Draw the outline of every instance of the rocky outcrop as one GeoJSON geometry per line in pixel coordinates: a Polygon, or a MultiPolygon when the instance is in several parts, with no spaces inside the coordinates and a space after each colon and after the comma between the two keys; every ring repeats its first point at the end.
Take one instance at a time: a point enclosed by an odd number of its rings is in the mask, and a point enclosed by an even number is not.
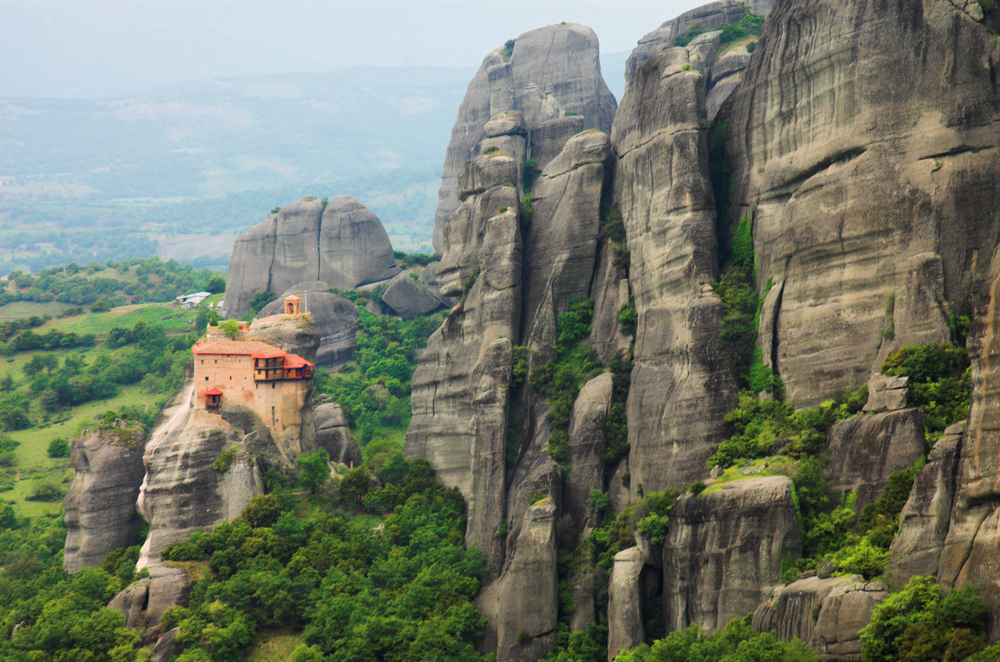
{"type": "MultiPolygon", "coordinates": [[[[302,298],[302,309],[312,317],[320,343],[314,351],[316,364],[332,372],[350,360],[356,348],[356,335],[359,323],[359,314],[355,305],[340,295],[332,293],[328,283],[318,281],[310,283],[301,283],[288,288],[273,302],[264,307],[257,316],[259,320],[283,311],[283,299],[291,294],[302,298]]],[[[308,355],[289,349],[308,359],[308,355]]],[[[265,336],[264,340],[279,344],[283,341],[274,342],[265,336]]]]}
{"type": "Polygon", "coordinates": [[[278,213],[240,235],[234,244],[227,280],[225,315],[236,318],[246,311],[251,297],[256,292],[283,292],[297,283],[310,283],[321,281],[340,289],[351,289],[359,285],[385,280],[399,273],[388,237],[378,217],[353,196],[338,197],[325,204],[312,196],[306,196],[300,201],[283,207],[278,213]]]}
{"type": "Polygon", "coordinates": [[[867,412],[890,411],[905,409],[908,403],[908,377],[903,376],[887,377],[877,372],[870,375],[868,381],[868,399],[863,409],[867,412]]]}
{"type": "Polygon", "coordinates": [[[801,554],[801,534],[792,493],[792,481],[784,475],[745,480],[725,485],[715,493],[681,497],[672,509],[669,534],[663,548],[664,610],[668,632],[682,629],[693,623],[711,631],[724,627],[731,619],[751,613],[780,583],[781,560],[788,554],[795,558],[801,554]]]}
{"type": "Polygon", "coordinates": [[[604,456],[606,441],[606,425],[612,398],[612,377],[610,373],[604,373],[586,382],[574,403],[568,434],[569,438],[571,471],[565,482],[563,505],[565,513],[572,521],[571,527],[576,535],[596,528],[599,524],[599,515],[588,501],[593,490],[604,491],[604,456]]]}
{"type": "Polygon", "coordinates": [[[360,465],[363,461],[361,452],[351,432],[340,405],[333,403],[318,404],[314,409],[314,420],[316,431],[316,445],[328,452],[331,461],[349,466],[360,465]]]}
{"type": "Polygon", "coordinates": [[[498,136],[522,135],[522,140],[545,124],[537,141],[533,137],[526,146],[507,151],[512,157],[536,159],[538,168],[544,168],[549,159],[557,155],[565,141],[585,128],[596,128],[606,132],[610,130],[617,103],[601,77],[597,36],[591,29],[580,25],[563,23],[530,31],[517,37],[512,54],[507,60],[500,47],[488,54],[470,84],[459,110],[445,157],[433,238],[434,248],[443,255],[448,252],[444,234],[450,218],[461,204],[459,177],[468,163],[490,145],[504,150],[505,142],[496,140],[498,136]],[[510,110],[521,114],[520,121],[511,116],[501,117],[510,110]],[[578,114],[567,118],[562,119],[566,113],[578,114]],[[485,130],[487,123],[491,124],[488,135],[485,130]]]}
{"type": "Polygon", "coordinates": [[[731,222],[743,215],[752,218],[759,292],[769,279],[784,283],[772,343],[775,364],[796,407],[814,406],[839,389],[861,385],[892,349],[949,339],[948,312],[959,308],[981,280],[998,235],[996,183],[1000,177],[996,120],[999,111],[997,40],[969,15],[945,0],[930,0],[919,4],[828,0],[779,1],[766,23],[742,84],[734,95],[727,143],[736,173],[731,222]]]}
{"type": "Polygon", "coordinates": [[[910,496],[899,517],[899,532],[892,544],[891,585],[896,590],[903,588],[912,576],[932,576],[938,573],[938,562],[946,540],[954,497],[956,472],[959,458],[959,449],[964,425],[949,427],[945,435],[935,443],[929,454],[927,463],[916,474],[910,496]]]}
{"type": "MultiPolygon", "coordinates": [[[[641,38],[626,63],[625,77],[627,81],[632,79],[644,62],[674,45],[674,41],[677,36],[684,35],[692,28],[697,27],[707,32],[715,30],[726,24],[736,24],[746,15],[748,7],[751,14],[768,15],[775,5],[775,0],[754,0],[748,3],[737,0],[721,0],[716,2],[711,2],[691,10],[663,23],[659,28],[641,38]]],[[[707,76],[709,72],[699,69],[707,76]]]]}
{"type": "Polygon", "coordinates": [[[997,414],[1000,409],[1000,249],[992,257],[989,277],[973,301],[974,322],[971,329],[968,345],[972,362],[972,396],[968,424],[962,438],[954,504],[948,533],[939,562],[938,577],[944,586],[957,588],[969,584],[980,587],[980,597],[990,610],[989,635],[995,640],[1000,634],[1000,587],[995,579],[1000,575],[1000,418],[997,414]]]}
{"type": "Polygon", "coordinates": [[[824,475],[831,484],[831,488],[836,495],[845,490],[858,493],[856,508],[859,512],[863,505],[876,501],[887,484],[891,473],[909,468],[928,451],[924,433],[926,417],[922,409],[907,409],[877,414],[857,416],[835,424],[828,430],[828,445],[830,460],[824,470],[824,475]]]}
{"type": "Polygon", "coordinates": [[[490,608],[495,610],[498,640],[497,660],[503,662],[510,660],[532,661],[544,658],[554,641],[558,613],[557,580],[557,555],[555,530],[556,508],[551,498],[544,498],[526,510],[515,550],[512,554],[499,587],[499,602],[490,608]]]}
{"type": "Polygon", "coordinates": [[[836,586],[823,600],[821,609],[808,644],[819,654],[821,660],[832,662],[855,662],[860,659],[861,643],[859,636],[860,630],[870,622],[873,610],[888,596],[888,588],[880,582],[869,582],[856,581],[836,586]]]}
{"type": "Polygon", "coordinates": [[[534,208],[530,227],[525,231],[523,266],[524,271],[522,333],[524,344],[530,347],[532,364],[537,365],[555,357],[553,348],[556,343],[556,317],[567,310],[572,298],[589,296],[592,282],[601,223],[600,206],[605,176],[605,162],[611,155],[608,135],[597,131],[582,133],[570,139],[563,150],[543,171],[533,186],[534,208]]]}
{"type": "Polygon", "coordinates": [[[161,620],[165,611],[174,605],[187,605],[192,583],[183,569],[157,564],[148,567],[148,576],[137,581],[117,594],[108,604],[109,608],[116,609],[125,615],[127,628],[143,629],[157,625],[161,620]]]}
{"type": "Polygon", "coordinates": [[[266,314],[262,309],[261,315],[254,321],[247,335],[248,340],[265,342],[275,347],[279,347],[287,352],[301,356],[311,362],[315,363],[320,342],[318,326],[310,316],[305,316],[299,319],[275,315],[266,314]]]}
{"type": "MultiPolygon", "coordinates": [[[[445,241],[452,249],[444,255],[437,272],[445,293],[464,282],[469,283],[465,297],[430,339],[412,379],[412,417],[403,449],[408,455],[428,458],[444,484],[460,488],[468,503],[467,543],[482,550],[490,577],[496,577],[503,562],[502,539],[495,535],[505,519],[505,452],[509,390],[513,352],[519,336],[522,252],[516,189],[499,180],[494,187],[467,197],[447,228],[445,241]]],[[[490,157],[482,157],[469,164],[470,169],[489,166],[490,157]]],[[[468,181],[485,181],[485,174],[469,173],[468,181]]],[[[506,171],[516,178],[516,168],[506,171]]]]}
{"type": "Polygon", "coordinates": [[[143,522],[134,505],[145,473],[142,457],[145,445],[145,433],[140,429],[123,427],[106,430],[90,430],[72,443],[71,460],[76,473],[64,501],[67,534],[64,552],[63,566],[70,574],[83,567],[100,565],[108,552],[134,544],[143,522]]]}
{"type": "Polygon", "coordinates": [[[716,215],[708,173],[703,76],[684,66],[689,64],[687,50],[671,49],[647,61],[629,83],[612,130],[612,142],[619,161],[615,175],[615,194],[625,224],[628,248],[631,252],[630,283],[639,317],[628,409],[631,474],[633,494],[641,484],[647,492],[685,485],[707,475],[705,463],[728,432],[722,418],[736,403],[736,383],[729,364],[717,347],[723,312],[722,302],[707,284],[718,278],[715,230],[716,215]]]}
{"type": "Polygon", "coordinates": [[[760,605],[754,612],[752,626],[759,632],[774,632],[778,639],[787,640],[797,638],[809,644],[825,662],[856,662],[860,658],[861,644],[858,633],[869,621],[873,610],[888,593],[887,586],[877,582],[864,582],[859,575],[847,577],[825,578],[809,577],[777,589],[770,600],[760,605]]]}
{"type": "Polygon", "coordinates": [[[422,315],[428,314],[443,307],[444,303],[442,299],[404,273],[393,280],[389,285],[382,297],[382,304],[389,307],[393,313],[406,320],[410,320],[422,315]]]}
{"type": "Polygon", "coordinates": [[[641,575],[648,558],[643,547],[637,546],[622,551],[615,555],[613,568],[609,583],[608,596],[608,658],[610,662],[622,651],[636,647],[645,642],[645,634],[643,616],[641,611],[642,597],[641,575]]]}

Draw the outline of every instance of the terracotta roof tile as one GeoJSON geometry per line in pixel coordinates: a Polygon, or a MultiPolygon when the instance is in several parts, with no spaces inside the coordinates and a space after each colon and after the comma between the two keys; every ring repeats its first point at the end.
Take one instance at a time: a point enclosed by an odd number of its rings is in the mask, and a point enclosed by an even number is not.
{"type": "Polygon", "coordinates": [[[193,354],[213,354],[246,355],[260,354],[267,357],[281,357],[286,356],[286,352],[265,343],[257,341],[244,341],[222,340],[195,344],[192,349],[193,354]]]}

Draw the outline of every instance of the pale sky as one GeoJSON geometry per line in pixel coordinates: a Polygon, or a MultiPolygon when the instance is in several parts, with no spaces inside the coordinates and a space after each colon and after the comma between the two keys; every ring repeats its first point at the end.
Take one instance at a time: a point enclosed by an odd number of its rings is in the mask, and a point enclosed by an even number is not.
{"type": "Polygon", "coordinates": [[[514,36],[539,26],[566,21],[590,25],[599,35],[603,54],[630,51],[638,39],[667,20],[708,0],[325,0],[0,0],[0,96],[54,96],[77,97],[122,96],[182,80],[306,71],[326,71],[354,65],[476,67],[488,51],[514,36]]]}

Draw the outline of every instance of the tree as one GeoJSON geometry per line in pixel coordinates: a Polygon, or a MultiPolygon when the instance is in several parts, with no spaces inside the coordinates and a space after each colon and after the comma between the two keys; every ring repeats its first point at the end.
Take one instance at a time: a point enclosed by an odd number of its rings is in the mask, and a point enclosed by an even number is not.
{"type": "Polygon", "coordinates": [[[93,302],[90,306],[90,310],[95,313],[106,312],[110,310],[109,304],[103,299],[98,300],[93,302]]]}
{"type": "Polygon", "coordinates": [[[349,503],[356,503],[368,493],[371,481],[369,472],[367,468],[360,466],[349,471],[340,482],[340,495],[349,503]]]}
{"type": "Polygon", "coordinates": [[[216,294],[224,292],[226,287],[226,281],[225,277],[219,274],[215,274],[208,279],[206,287],[206,290],[213,294],[216,294]]]}
{"type": "Polygon", "coordinates": [[[234,340],[239,336],[240,330],[240,323],[236,320],[226,320],[219,323],[219,329],[223,331],[226,337],[234,340]]]}
{"type": "Polygon", "coordinates": [[[301,471],[300,476],[300,485],[314,494],[330,479],[331,474],[329,466],[329,456],[326,450],[320,449],[311,454],[300,456],[296,462],[301,471]]]}
{"type": "Polygon", "coordinates": [[[47,453],[50,458],[64,458],[69,456],[70,450],[70,444],[64,437],[57,437],[48,443],[47,453]]]}

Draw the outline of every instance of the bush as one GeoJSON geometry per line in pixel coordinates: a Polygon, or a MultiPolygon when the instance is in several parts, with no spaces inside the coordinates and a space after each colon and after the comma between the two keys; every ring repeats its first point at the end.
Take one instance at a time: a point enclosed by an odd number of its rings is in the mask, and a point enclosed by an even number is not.
{"type": "Polygon", "coordinates": [[[620,325],[621,331],[624,335],[635,338],[637,330],[638,315],[635,305],[635,297],[630,295],[627,303],[622,304],[617,314],[617,319],[620,325]]]}
{"type": "Polygon", "coordinates": [[[692,495],[697,496],[699,495],[707,489],[707,485],[701,481],[697,481],[690,486],[689,491],[692,495]]]}
{"type": "Polygon", "coordinates": [[[32,487],[30,494],[25,498],[29,501],[44,502],[53,502],[61,500],[64,496],[64,492],[56,485],[52,481],[46,480],[35,481],[32,487]]]}
{"type": "Polygon", "coordinates": [[[47,453],[50,458],[64,458],[69,457],[70,451],[70,444],[65,438],[57,437],[48,444],[47,453]]]}
{"type": "Polygon", "coordinates": [[[912,577],[903,591],[890,595],[874,609],[870,623],[861,630],[862,651],[861,658],[863,662],[901,661],[906,662],[974,659],[986,649],[985,633],[988,613],[980,602],[977,588],[970,586],[951,591],[943,601],[940,596],[940,590],[932,577],[912,577]]]}
{"type": "Polygon", "coordinates": [[[970,404],[971,384],[970,360],[966,349],[948,342],[940,344],[930,344],[918,346],[904,346],[887,356],[881,367],[881,372],[887,376],[904,375],[909,377],[910,406],[922,407],[927,415],[927,427],[932,443],[951,424],[965,420],[968,416],[970,404]]]}
{"type": "Polygon", "coordinates": [[[238,447],[234,446],[221,452],[217,459],[214,461],[212,466],[214,470],[222,474],[226,473],[231,467],[235,459],[236,452],[238,451],[238,447]]]}
{"type": "Polygon", "coordinates": [[[234,340],[238,338],[240,331],[240,322],[236,320],[227,320],[219,322],[218,327],[225,335],[229,339],[234,340]]]}
{"type": "Polygon", "coordinates": [[[320,448],[311,454],[298,457],[296,463],[300,470],[299,482],[303,488],[314,494],[331,478],[331,472],[329,466],[329,456],[326,450],[320,448]]]}

